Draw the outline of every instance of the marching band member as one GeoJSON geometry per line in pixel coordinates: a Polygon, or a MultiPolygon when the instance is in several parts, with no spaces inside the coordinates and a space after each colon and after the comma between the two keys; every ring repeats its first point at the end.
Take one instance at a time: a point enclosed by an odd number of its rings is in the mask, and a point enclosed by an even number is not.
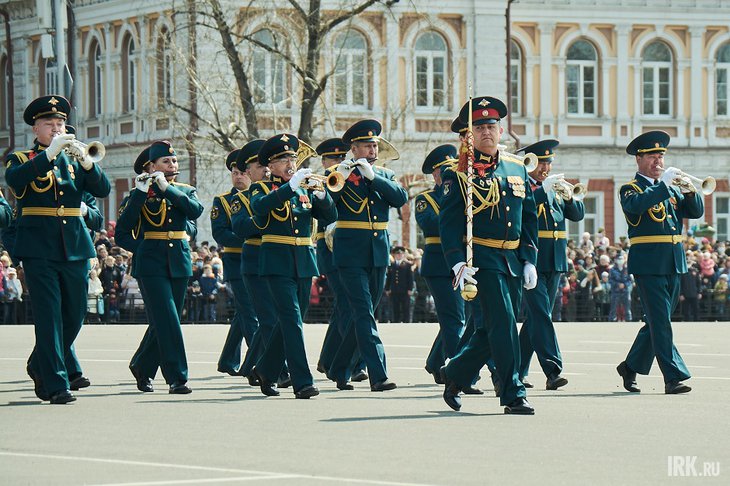
{"type": "Polygon", "coordinates": [[[377,120],[361,120],[352,125],[342,137],[342,141],[351,145],[352,160],[348,165],[340,164],[337,170],[347,179],[343,190],[332,194],[337,206],[338,218],[334,238],[333,258],[342,282],[346,282],[344,289],[351,315],[346,332],[329,370],[328,377],[336,382],[339,390],[353,389],[349,382],[354,354],[358,350],[367,367],[372,391],[378,392],[395,389],[397,384],[388,379],[384,348],[379,336],[374,315],[385,285],[385,272],[389,262],[390,241],[387,230],[390,208],[402,207],[408,200],[407,192],[395,180],[394,171],[372,165],[378,158],[378,142],[382,127],[377,120]]]}
{"type": "Polygon", "coordinates": [[[87,300],[89,260],[95,256],[93,243],[81,217],[81,206],[84,190],[97,197],[106,197],[110,191],[110,183],[98,165],[87,157],[79,156],[71,157],[64,152],[73,148],[75,136],[65,133],[65,122],[71,109],[68,100],[57,95],[39,97],[29,104],[24,113],[24,121],[31,126],[36,139],[31,150],[15,152],[7,157],[5,177],[17,200],[17,230],[14,251],[15,258],[22,259],[34,317],[36,344],[27,367],[28,373],[34,382],[36,395],[42,400],[57,404],[68,403],[76,399],[70,391],[71,382],[80,376],[70,376],[65,364],[66,356],[73,353],[72,345],[81,328],[87,309],[87,300]]]}
{"type": "Polygon", "coordinates": [[[251,182],[245,172],[245,167],[238,168],[237,161],[240,150],[233,150],[226,158],[226,166],[230,172],[233,188],[229,191],[214,197],[210,216],[213,236],[221,249],[225,282],[229,283],[233,292],[235,310],[224,346],[218,361],[218,371],[233,376],[238,375],[241,362],[241,346],[243,338],[250,348],[253,335],[258,326],[258,321],[250,298],[243,281],[241,270],[241,258],[244,239],[235,234],[232,228],[232,216],[242,210],[243,204],[237,194],[248,189],[251,182]]]}
{"type": "MultiPolygon", "coordinates": [[[[237,196],[242,205],[242,209],[232,214],[232,230],[244,241],[241,262],[241,270],[245,283],[245,287],[248,293],[259,323],[245,356],[243,363],[239,370],[239,374],[248,378],[249,384],[253,386],[259,386],[260,382],[253,371],[255,365],[268,343],[278,320],[275,301],[264,278],[259,275],[259,252],[261,244],[261,229],[256,223],[250,201],[251,188],[259,181],[268,180],[268,167],[258,162],[258,152],[266,141],[261,139],[255,139],[244,145],[239,153],[236,165],[244,171],[252,183],[248,190],[239,192],[237,196]]],[[[289,375],[285,366],[282,375],[289,375]]]]}
{"type": "Polygon", "coordinates": [[[138,175],[135,180],[135,188],[121,203],[116,229],[118,235],[131,234],[136,236],[136,247],[126,249],[134,252],[132,274],[137,279],[144,301],[149,325],[143,338],[129,365],[140,391],[153,392],[152,380],[160,367],[171,394],[185,394],[193,392],[188,385],[188,368],[180,322],[189,278],[192,274],[191,252],[186,230],[203,212],[194,187],[174,181],[178,171],[178,163],[175,150],[168,141],[156,141],[142,151],[134,163],[134,170],[138,175]]]}
{"type": "Polygon", "coordinates": [[[507,108],[500,100],[490,97],[478,97],[465,104],[460,113],[460,121],[467,122],[470,110],[474,127],[473,229],[474,267],[467,266],[464,248],[466,221],[466,178],[462,164],[456,171],[445,171],[443,175],[443,195],[440,218],[440,232],[445,258],[453,270],[456,282],[462,290],[467,282],[478,286],[477,298],[480,304],[487,333],[475,331],[467,344],[442,370],[446,383],[443,400],[455,411],[461,408],[460,389],[467,386],[484,363],[491,349],[500,383],[500,401],[506,413],[519,414],[533,414],[534,410],[526,399],[525,389],[518,376],[519,358],[519,343],[515,317],[520,301],[522,283],[529,290],[538,283],[535,265],[537,258],[537,227],[535,203],[527,179],[527,172],[522,161],[498,150],[499,139],[503,131],[499,120],[507,115],[507,108]]]}
{"type": "Polygon", "coordinates": [[[531,186],[537,207],[538,223],[538,259],[537,264],[538,278],[537,287],[525,292],[525,298],[527,305],[527,316],[519,333],[521,357],[520,376],[526,388],[533,387],[526,380],[531,358],[534,351],[547,378],[546,386],[547,390],[555,390],[567,384],[568,380],[561,375],[563,364],[558,342],[552,319],[552,311],[561,274],[568,271],[566,220],[579,221],[584,218],[584,207],[583,202],[572,197],[567,201],[555,194],[555,186],[561,175],[549,176],[555,156],[554,150],[560,143],[556,140],[544,140],[522,148],[516,152],[534,153],[539,161],[529,174],[531,186]]]}
{"type": "Polygon", "coordinates": [[[439,332],[432,349],[439,350],[430,353],[426,363],[426,370],[433,376],[436,383],[440,382],[440,369],[444,364],[446,359],[454,356],[457,351],[460,338],[464,330],[464,301],[458,290],[454,289],[451,280],[451,271],[444,258],[439,231],[439,219],[441,199],[443,195],[441,173],[443,168],[458,161],[457,149],[452,145],[440,145],[430,152],[422,165],[422,172],[433,176],[435,183],[434,188],[423,192],[417,195],[415,201],[416,222],[423,232],[425,239],[425,244],[421,269],[421,274],[425,279],[434,300],[439,326],[439,332]]]}
{"type": "Polygon", "coordinates": [[[331,197],[325,190],[320,191],[299,187],[311,173],[311,169],[300,169],[295,172],[299,142],[296,136],[289,134],[276,134],[263,144],[258,154],[258,162],[270,168],[272,180],[256,182],[251,189],[251,207],[255,216],[261,224],[261,245],[259,259],[259,272],[268,285],[275,303],[279,319],[263,353],[256,364],[256,372],[261,382],[261,392],[268,396],[280,395],[275,385],[286,360],[296,398],[307,399],[319,394],[308,366],[303,337],[303,318],[309,305],[312,277],[318,275],[311,235],[313,217],[328,223],[336,220],[336,211],[331,197]]]}
{"type": "MultiPolygon", "coordinates": [[[[347,308],[343,285],[338,270],[333,261],[332,251],[327,245],[332,243],[326,240],[326,229],[324,223],[318,220],[318,230],[316,236],[316,249],[317,263],[320,274],[325,276],[334,297],[332,308],[332,312],[322,346],[317,365],[317,370],[326,374],[342,341],[342,336],[346,331],[350,316],[347,308]]],[[[341,138],[330,138],[319,144],[315,150],[321,157],[326,176],[331,174],[341,162],[345,160],[347,153],[350,149],[350,145],[342,142],[341,138]]],[[[356,365],[356,370],[352,375],[352,381],[363,381],[369,378],[363,370],[364,364],[361,359],[356,365]]],[[[335,230],[330,228],[329,233],[335,230]]]]}
{"type": "Polygon", "coordinates": [[[664,378],[666,395],[690,392],[691,387],[682,382],[692,377],[673,342],[671,315],[677,304],[680,288],[680,274],[688,272],[682,242],[683,218],[696,219],[702,217],[704,210],[703,196],[689,185],[674,186],[683,173],[674,167],[664,168],[664,156],[670,141],[670,135],[662,131],[650,131],[637,136],[626,148],[627,154],[635,156],[638,170],[633,180],[623,185],[619,191],[621,206],[629,226],[628,233],[631,243],[628,259],[628,272],[634,275],[642,303],[645,324],[640,330],[625,360],[618,365],[617,370],[623,381],[624,388],[630,392],[640,392],[636,382],[636,373],[648,375],[655,357],[664,378]]]}

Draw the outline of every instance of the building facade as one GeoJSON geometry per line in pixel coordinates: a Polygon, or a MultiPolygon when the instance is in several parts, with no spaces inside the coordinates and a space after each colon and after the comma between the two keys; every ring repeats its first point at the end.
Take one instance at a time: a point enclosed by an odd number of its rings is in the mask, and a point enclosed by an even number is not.
{"type": "MultiPolygon", "coordinates": [[[[706,197],[705,221],[717,229],[717,238],[730,240],[730,107],[730,4],[721,0],[523,0],[510,6],[507,30],[507,0],[425,0],[397,3],[390,12],[376,7],[330,31],[319,52],[321,73],[332,73],[315,112],[314,142],[340,134],[356,119],[377,118],[384,123],[384,135],[400,150],[400,159],[387,162],[408,186],[416,178],[425,155],[439,143],[458,143],[448,126],[471,91],[476,95],[490,94],[505,100],[510,87],[512,119],[505,123],[505,143],[512,148],[546,138],[560,139],[554,171],[587,184],[586,219],[569,227],[571,237],[604,228],[612,241],[626,234],[627,226],[618,205],[617,189],[634,175],[636,164],[623,150],[633,137],[645,130],[662,129],[673,135],[666,163],[698,176],[712,175],[718,179],[718,191],[706,197]]],[[[31,136],[22,123],[22,109],[34,97],[55,91],[59,81],[54,45],[48,46],[55,19],[67,28],[67,60],[74,88],[63,92],[72,96],[75,112],[72,121],[81,140],[101,140],[109,150],[103,165],[115,187],[105,209],[108,219],[115,219],[116,207],[133,182],[132,163],[139,151],[153,139],[172,139],[190,155],[182,157],[182,180],[195,182],[205,203],[229,187],[224,148],[214,141],[226,136],[241,146],[248,133],[239,104],[233,102],[236,82],[217,30],[191,24],[191,19],[206,22],[204,3],[181,0],[75,0],[60,17],[50,8],[51,0],[0,0],[0,13],[6,13],[9,33],[0,43],[0,71],[6,81],[0,96],[0,148],[18,149],[31,145],[31,136]],[[191,106],[199,116],[190,117],[191,106]]],[[[252,85],[260,135],[265,137],[277,129],[296,133],[301,107],[302,80],[296,61],[306,57],[306,35],[287,2],[261,2],[242,7],[240,2],[220,1],[238,38],[250,39],[238,46],[243,67],[252,85]],[[284,58],[264,46],[282,48],[284,58]]],[[[391,219],[393,239],[415,247],[418,231],[409,205],[391,219]]],[[[324,2],[323,16],[336,16],[339,2],[324,2]]],[[[201,239],[210,239],[206,217],[201,219],[201,239]]]]}

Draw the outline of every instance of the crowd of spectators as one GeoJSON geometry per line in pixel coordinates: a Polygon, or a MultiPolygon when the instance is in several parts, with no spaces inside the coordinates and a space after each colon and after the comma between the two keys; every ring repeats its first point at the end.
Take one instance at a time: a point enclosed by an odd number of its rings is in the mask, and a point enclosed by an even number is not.
{"type": "MultiPolygon", "coordinates": [[[[568,257],[569,271],[561,277],[553,314],[554,321],[633,321],[641,319],[641,303],[632,278],[627,269],[628,240],[623,237],[612,243],[600,230],[597,235],[583,234],[579,239],[568,243],[568,257]]],[[[680,303],[674,314],[675,320],[698,321],[730,320],[730,245],[688,231],[684,246],[689,272],[681,277],[680,303]]],[[[130,273],[131,253],[114,244],[114,222],[98,233],[95,241],[97,257],[90,262],[87,322],[103,323],[146,322],[143,300],[136,280],[130,273]]],[[[379,322],[436,322],[434,300],[420,272],[423,250],[405,248],[394,243],[382,298],[375,314],[379,322]]],[[[186,302],[182,317],[184,322],[229,322],[234,309],[232,292],[223,279],[223,264],[217,247],[206,242],[192,245],[193,276],[189,280],[186,302]]],[[[6,251],[0,252],[0,317],[5,324],[29,323],[32,319],[22,267],[15,267],[6,251]]],[[[327,322],[331,313],[333,296],[325,276],[313,279],[309,310],[305,318],[306,322],[327,322]]]]}

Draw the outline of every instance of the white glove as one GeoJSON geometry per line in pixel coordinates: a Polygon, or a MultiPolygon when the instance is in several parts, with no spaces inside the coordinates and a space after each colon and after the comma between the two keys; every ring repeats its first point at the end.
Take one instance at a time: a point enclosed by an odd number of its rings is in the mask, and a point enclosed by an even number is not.
{"type": "Polygon", "coordinates": [[[298,188],[304,179],[308,176],[312,174],[312,170],[308,168],[303,168],[298,170],[294,173],[289,181],[290,188],[294,191],[298,188]]]}
{"type": "Polygon", "coordinates": [[[463,290],[465,283],[478,284],[474,277],[475,273],[480,269],[477,267],[468,267],[465,262],[460,262],[454,265],[452,269],[454,273],[454,288],[458,286],[460,290],[463,290]]]}
{"type": "Polygon", "coordinates": [[[336,169],[338,173],[339,173],[344,176],[346,180],[350,175],[354,167],[354,165],[352,161],[349,161],[345,162],[339,163],[336,169]]]}
{"type": "Polygon", "coordinates": [[[555,188],[558,184],[560,180],[564,178],[564,174],[557,174],[548,176],[542,183],[542,186],[551,204],[555,196],[555,188]]]}
{"type": "Polygon", "coordinates": [[[148,173],[144,173],[139,175],[135,178],[135,188],[141,191],[146,194],[150,187],[151,183],[153,179],[148,177],[148,173]]]}
{"type": "Polygon", "coordinates": [[[681,176],[681,172],[678,168],[670,167],[665,169],[663,173],[660,178],[660,182],[664,182],[667,186],[671,185],[673,181],[681,176]]]}
{"type": "Polygon", "coordinates": [[[80,208],[81,216],[85,218],[88,213],[88,206],[82,201],[80,204],[80,208]]]}
{"type": "Polygon", "coordinates": [[[523,287],[528,290],[534,289],[537,285],[538,278],[536,268],[532,263],[527,262],[524,266],[523,271],[524,282],[523,287]]]}
{"type": "Polygon", "coordinates": [[[375,174],[371,164],[364,158],[360,158],[355,163],[360,171],[361,175],[369,180],[374,180],[375,174]]]}
{"type": "Polygon", "coordinates": [[[157,171],[153,173],[154,177],[154,181],[157,185],[161,192],[165,192],[169,185],[169,184],[163,172],[159,171],[157,171]]]}
{"type": "Polygon", "coordinates": [[[326,197],[326,191],[314,191],[313,193],[316,198],[320,200],[324,200],[326,197]]]}
{"type": "Polygon", "coordinates": [[[63,135],[58,135],[52,139],[51,144],[46,148],[45,152],[49,160],[53,160],[64,148],[68,147],[72,143],[75,138],[75,136],[71,134],[61,134],[63,135]]]}
{"type": "Polygon", "coordinates": [[[79,160],[80,160],[80,164],[85,171],[89,171],[93,168],[94,162],[88,157],[80,157],[79,160]]]}

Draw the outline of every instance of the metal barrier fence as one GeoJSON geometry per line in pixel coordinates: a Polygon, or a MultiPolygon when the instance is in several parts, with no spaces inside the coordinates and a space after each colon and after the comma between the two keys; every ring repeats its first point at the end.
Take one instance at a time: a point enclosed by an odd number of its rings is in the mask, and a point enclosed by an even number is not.
{"type": "MultiPolygon", "coordinates": [[[[233,300],[227,292],[223,291],[216,295],[214,300],[205,301],[200,298],[187,296],[182,318],[182,323],[229,323],[235,311],[233,300]]],[[[87,313],[86,323],[116,324],[121,323],[148,323],[143,302],[139,295],[121,298],[118,302],[110,302],[108,296],[97,306],[101,313],[87,313]]],[[[673,321],[730,321],[730,301],[715,299],[711,288],[702,292],[702,298],[695,302],[680,302],[673,314],[673,321]]],[[[591,298],[584,302],[577,298],[571,298],[567,306],[553,310],[554,320],[573,322],[608,321],[608,311],[606,307],[600,308],[591,298]]],[[[27,324],[33,322],[32,311],[29,298],[26,294],[21,302],[0,302],[0,324],[27,324]]],[[[411,302],[410,322],[437,322],[432,299],[427,293],[420,293],[411,302]]],[[[333,299],[332,294],[324,293],[311,303],[304,319],[308,323],[327,323],[331,315],[333,299]]],[[[384,295],[376,311],[376,318],[381,322],[392,322],[392,313],[387,296],[384,295]]],[[[635,297],[631,302],[631,318],[623,319],[637,321],[642,314],[640,302],[635,297]]],[[[524,320],[524,300],[518,321],[524,320]]]]}

